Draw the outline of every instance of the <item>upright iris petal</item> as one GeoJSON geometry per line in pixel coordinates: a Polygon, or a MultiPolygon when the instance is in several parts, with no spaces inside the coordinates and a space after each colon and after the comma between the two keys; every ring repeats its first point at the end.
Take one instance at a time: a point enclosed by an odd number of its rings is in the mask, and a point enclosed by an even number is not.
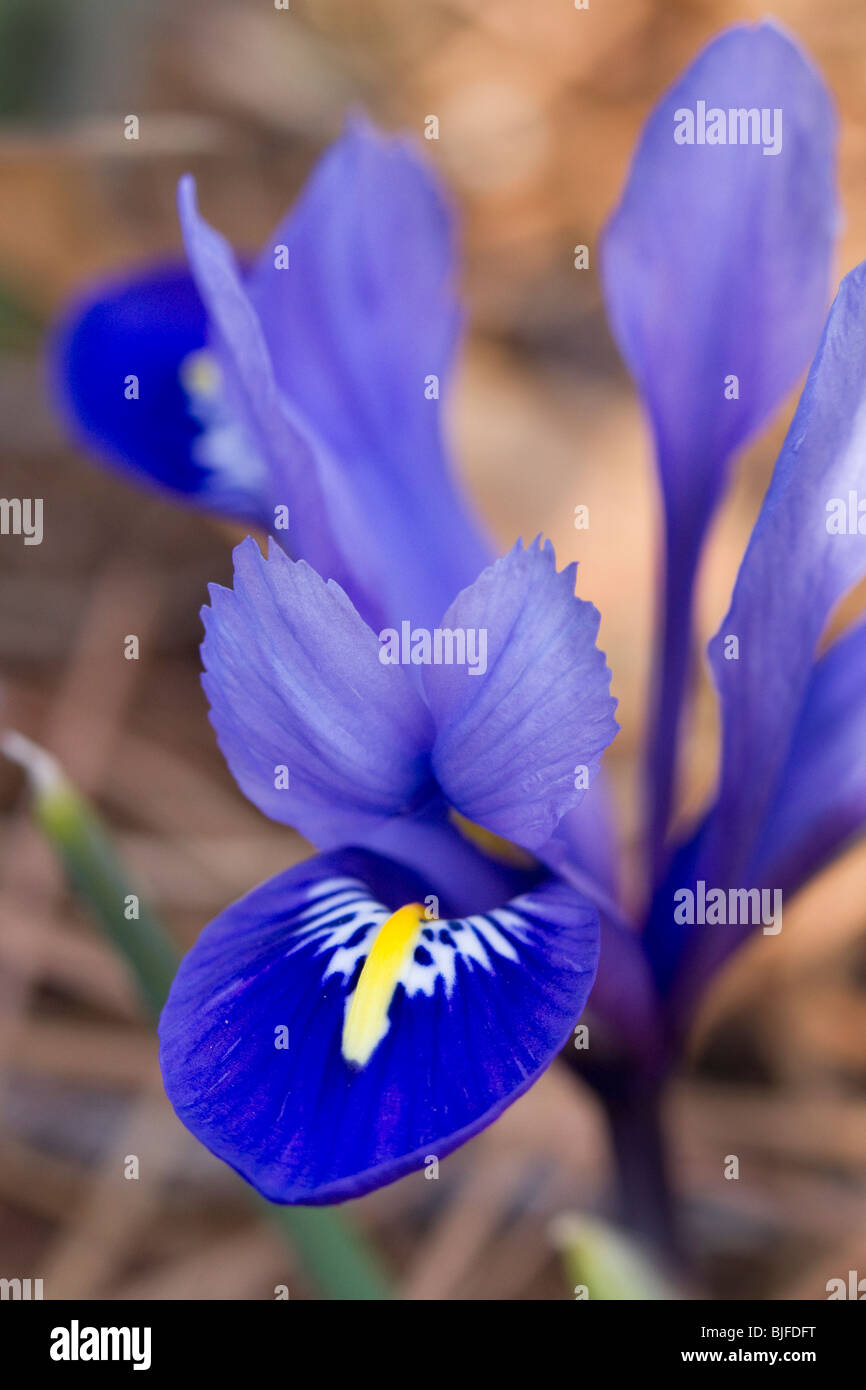
{"type": "Polygon", "coordinates": [[[192,178],[181,179],[178,196],[180,217],[193,274],[210,318],[213,350],[228,408],[252,448],[264,461],[264,494],[270,507],[289,506],[291,536],[300,553],[328,578],[340,580],[362,607],[370,600],[371,579],[368,566],[350,559],[353,537],[361,520],[338,483],[337,465],[307,422],[300,418],[278,388],[266,341],[229,244],[199,215],[192,178]]]}
{"type": "Polygon", "coordinates": [[[459,325],[451,212],[435,179],[405,141],[385,137],[361,120],[353,122],[316,168],[305,193],[247,274],[240,270],[227,243],[199,216],[191,178],[181,180],[178,204],[193,276],[171,270],[108,286],[71,311],[54,344],[53,369],[60,399],[77,432],[104,457],[203,506],[275,530],[275,507],[283,514],[275,532],[288,551],[342,584],[364,616],[375,624],[404,617],[432,626],[451,598],[491,559],[490,549],[453,476],[443,439],[442,406],[447,395],[459,325]],[[136,395],[124,394],[127,376],[137,378],[136,395]]]}
{"type": "Polygon", "coordinates": [[[749,923],[709,933],[705,927],[675,926],[672,920],[672,890],[699,880],[722,889],[754,886],[789,888],[793,882],[767,882],[767,873],[792,874],[791,852],[806,821],[803,813],[814,793],[803,778],[809,768],[816,776],[813,811],[823,806],[823,824],[814,847],[801,846],[805,863],[821,843],[820,859],[836,849],[855,827],[859,795],[858,775],[832,792],[826,780],[846,744],[834,748],[835,740],[860,727],[850,708],[849,660],[863,649],[856,635],[815,665],[816,647],[835,604],[866,572],[866,552],[859,529],[855,500],[866,492],[866,261],[843,280],[737,576],[731,606],[708,650],[722,711],[722,746],[718,797],[690,842],[679,851],[656,901],[645,939],[661,984],[675,987],[685,1012],[709,976],[749,932],[749,923]],[[824,750],[815,744],[836,701],[847,718],[833,729],[824,750]],[[850,526],[851,495],[855,498],[854,526],[850,526]]]}
{"type": "MultiPolygon", "coordinates": [[[[258,314],[281,391],[316,429],[342,467],[340,486],[352,492],[379,560],[388,613],[432,627],[456,592],[471,582],[492,555],[476,521],[463,502],[452,475],[443,436],[442,406],[448,395],[461,319],[457,298],[455,236],[452,211],[433,174],[405,140],[384,137],[363,119],[355,119],[318,165],[296,207],[274,233],[248,280],[249,297],[258,314]],[[281,269],[274,250],[285,246],[291,269],[281,269]]],[[[356,533],[355,546],[364,545],[366,536],[356,533]]]]}
{"type": "Polygon", "coordinates": [[[723,738],[720,790],[702,842],[701,862],[722,881],[730,881],[744,867],[783,770],[808,686],[818,641],[834,605],[866,571],[866,548],[859,532],[835,527],[833,505],[866,491],[866,266],[865,262],[843,280],[737,577],[730,609],[710,647],[710,659],[722,706],[723,738]]]}
{"type": "Polygon", "coordinates": [[[553,547],[548,541],[543,548],[516,546],[458,595],[440,622],[443,629],[485,634],[485,671],[465,665],[428,665],[423,668],[424,689],[437,727],[431,762],[445,794],[468,818],[535,851],[548,840],[565,814],[580,804],[617,729],[608,690],[610,673],[595,643],[600,619],[595,607],[574,597],[576,564],[557,574],[553,547]]]}
{"type": "Polygon", "coordinates": [[[378,857],[361,851],[343,851],[307,861],[259,887],[212,922],[181,965],[160,1022],[160,1058],[167,1092],[180,1118],[205,1144],[274,1202],[323,1204],[361,1195],[453,1150],[494,1119],[535,1080],[566,1042],[589,994],[597,962],[598,926],[595,910],[571,890],[553,880],[493,911],[449,919],[424,916],[425,885],[378,857]]]}
{"type": "Polygon", "coordinates": [[[407,810],[432,779],[428,754],[433,732],[429,713],[406,668],[381,664],[377,639],[335,582],[326,583],[304,561],[292,561],[272,542],[267,561],[250,537],[235,549],[235,582],[232,591],[211,585],[211,609],[202,610],[207,632],[201,651],[206,670],[202,683],[211,703],[211,720],[230,768],[245,794],[272,819],[292,825],[326,849],[359,835],[371,823],[407,810]]]}
{"type": "Polygon", "coordinates": [[[861,622],[832,645],[813,669],[792,740],[788,759],[748,871],[750,880],[779,886],[786,893],[792,893],[831,858],[866,824],[866,625],[861,622]]]}
{"type": "Polygon", "coordinates": [[[612,327],[646,404],[655,437],[666,522],[665,636],[658,660],[655,724],[649,743],[653,836],[657,851],[669,814],[676,733],[691,644],[691,590],[703,538],[724,486],[730,457],[769,416],[806,366],[817,343],[826,308],[833,241],[838,219],[834,185],[835,116],[822,80],[794,42],[773,23],[734,27],[712,41],[654,109],[641,137],[624,193],[604,236],[603,281],[612,327]]]}

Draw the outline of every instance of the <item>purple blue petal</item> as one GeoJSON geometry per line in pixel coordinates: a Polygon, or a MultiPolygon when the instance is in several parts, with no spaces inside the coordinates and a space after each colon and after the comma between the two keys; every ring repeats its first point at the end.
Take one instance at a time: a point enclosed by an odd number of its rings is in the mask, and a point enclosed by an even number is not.
{"type": "Polygon", "coordinates": [[[204,688],[211,704],[211,720],[230,769],[244,793],[270,818],[293,825],[320,847],[330,847],[376,825],[382,818],[411,810],[434,790],[428,756],[432,735],[428,712],[405,667],[381,664],[377,639],[333,580],[327,583],[304,561],[293,561],[273,542],[266,560],[251,538],[236,548],[234,588],[210,587],[211,608],[202,610],[207,632],[202,647],[204,688]]]}
{"type": "Polygon", "coordinates": [[[195,458],[195,444],[201,433],[181,381],[182,362],[205,345],[206,315],[192,278],[182,267],[168,266],[99,285],[70,307],[57,330],[51,348],[50,372],[53,391],[74,435],[116,469],[131,473],[137,481],[172,489],[201,504],[210,504],[211,471],[195,458]],[[127,396],[126,383],[129,376],[138,377],[138,399],[127,396]]]}
{"type": "MultiPolygon", "coordinates": [[[[835,187],[835,119],[831,99],[819,74],[793,39],[771,21],[752,26],[737,25],[712,40],[653,110],[642,134],[621,201],[606,231],[603,252],[603,280],[612,328],[645,402],[654,434],[665,510],[666,556],[664,633],[657,664],[654,723],[648,744],[654,844],[657,853],[669,814],[679,713],[691,658],[691,596],[704,534],[725,485],[731,455],[768,419],[805,369],[816,346],[826,309],[838,216],[835,187]],[[700,102],[704,110],[778,112],[780,149],[766,154],[763,143],[679,144],[673,134],[689,111],[697,121],[700,102]]],[[[772,113],[766,136],[772,141],[772,113]]]]}
{"type": "Polygon", "coordinates": [[[473,671],[469,665],[425,665],[422,678],[437,730],[432,755],[433,768],[446,797],[465,817],[527,848],[536,850],[550,838],[562,817],[580,803],[599,766],[601,755],[617,731],[606,660],[595,644],[600,616],[592,605],[574,596],[575,565],[557,574],[552,544],[534,544],[525,550],[520,542],[456,598],[441,621],[442,628],[486,635],[486,669],[473,671]]]}
{"type": "Polygon", "coordinates": [[[342,1033],[347,1004],[378,929],[393,910],[413,898],[423,903],[426,884],[410,881],[386,861],[360,851],[345,851],[309,860],[256,889],[209,925],[180,967],[160,1022],[160,1058],[167,1092],[180,1118],[202,1142],[274,1202],[320,1204],[350,1199],[446,1155],[492,1121],[536,1079],[568,1039],[586,1001],[596,968],[599,929],[594,909],[565,886],[551,881],[498,909],[466,918],[419,923],[418,944],[402,969],[389,1008],[386,1032],[364,1065],[350,1065],[343,1056],[342,1033]]]}
{"type": "Polygon", "coordinates": [[[752,860],[750,878],[779,887],[789,895],[841,851],[866,824],[866,624],[860,623],[830,646],[812,672],[791,745],[789,756],[752,860]]]}
{"type": "Polygon", "coordinates": [[[367,536],[356,542],[376,546],[384,561],[381,580],[391,621],[407,619],[431,628],[452,598],[493,557],[454,479],[445,446],[442,412],[450,383],[461,318],[457,297],[455,236],[451,209],[432,172],[407,141],[382,135],[363,119],[355,119],[319,162],[299,201],[275,231],[248,280],[248,292],[268,346],[276,380],[285,398],[314,426],[341,468],[340,486],[357,497],[367,536]],[[290,260],[287,270],[276,253],[283,246],[290,260]]]}
{"type": "Polygon", "coordinates": [[[733,883],[748,864],[783,773],[809,686],[817,644],[834,606],[866,571],[866,546],[859,532],[838,534],[832,530],[834,503],[866,495],[866,266],[865,262],[843,280],[736,580],[731,607],[708,651],[722,709],[722,756],[719,794],[702,839],[699,866],[720,883],[733,883]],[[731,638],[737,640],[737,659],[725,655],[734,651],[731,638]]]}

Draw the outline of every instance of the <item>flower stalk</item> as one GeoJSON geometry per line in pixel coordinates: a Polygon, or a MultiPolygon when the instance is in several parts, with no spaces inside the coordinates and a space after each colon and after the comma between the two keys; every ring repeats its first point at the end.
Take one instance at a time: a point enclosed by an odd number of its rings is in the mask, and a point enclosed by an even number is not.
{"type": "Polygon", "coordinates": [[[618,1216],[623,1226],[662,1258],[667,1265],[675,1267],[681,1263],[682,1255],[669,1176],[669,1159],[662,1120],[664,1092],[655,1081],[642,1086],[639,1079],[620,1089],[614,1088],[602,1094],[616,1167],[618,1216]]]}

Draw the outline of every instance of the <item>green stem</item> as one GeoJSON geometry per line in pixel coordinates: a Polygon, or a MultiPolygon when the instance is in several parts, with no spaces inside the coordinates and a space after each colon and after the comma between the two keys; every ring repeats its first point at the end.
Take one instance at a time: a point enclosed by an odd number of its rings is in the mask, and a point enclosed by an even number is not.
{"type": "MultiPolygon", "coordinates": [[[[42,749],[15,732],[7,732],[0,741],[3,753],[26,768],[33,793],[34,817],[61,860],[76,893],[130,969],[147,1012],[157,1021],[179,962],[169,937],[154,913],[134,894],[109,838],[93,808],[65,777],[56,761],[42,749]]],[[[395,1296],[376,1254],[339,1214],[327,1209],[272,1204],[257,1195],[255,1201],[298,1256],[304,1269],[330,1299],[379,1302],[395,1296]]]]}
{"type": "Polygon", "coordinates": [[[304,1269],[328,1294],[331,1299],[347,1301],[387,1301],[395,1297],[384,1269],[363,1238],[335,1212],[326,1209],[300,1206],[276,1206],[261,1198],[261,1202],[272,1225],[281,1230],[298,1256],[304,1269]]]}

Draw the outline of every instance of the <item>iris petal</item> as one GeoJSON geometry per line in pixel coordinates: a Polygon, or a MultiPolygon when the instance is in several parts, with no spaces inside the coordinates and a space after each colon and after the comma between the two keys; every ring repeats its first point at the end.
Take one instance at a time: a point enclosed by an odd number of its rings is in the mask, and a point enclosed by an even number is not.
{"type": "Polygon", "coordinates": [[[729,885],[747,865],[787,760],[812,671],[816,647],[834,605],[866,571],[866,547],[858,531],[837,534],[828,509],[838,500],[847,504],[850,492],[866,496],[866,261],[843,280],[737,577],[730,608],[708,652],[722,706],[723,746],[719,796],[702,840],[699,865],[709,880],[729,885]]]}
{"type": "Polygon", "coordinates": [[[648,405],[659,446],[659,460],[667,499],[677,516],[698,525],[723,485],[720,466],[782,401],[815,350],[826,308],[833,241],[838,223],[834,178],[835,119],[826,86],[797,45],[775,25],[736,26],[712,41],[655,108],[642,134],[621,203],[611,219],[604,240],[604,283],[613,326],[648,405]],[[781,109],[780,150],[768,157],[759,143],[675,144],[675,112],[695,109],[701,101],[707,110],[781,109]],[[741,382],[740,400],[725,399],[724,383],[730,372],[741,382]]]}
{"type": "Polygon", "coordinates": [[[232,773],[245,794],[270,818],[293,826],[326,849],[410,807],[431,780],[428,752],[432,736],[428,712],[404,667],[381,665],[377,640],[338,585],[323,580],[304,561],[292,561],[273,541],[266,560],[250,537],[235,549],[235,577],[233,590],[211,585],[211,608],[202,610],[207,632],[201,648],[205,669],[203,685],[211,705],[211,720],[232,773]]]}
{"type": "Polygon", "coordinates": [[[248,275],[243,276],[226,241],[199,216],[191,177],[180,180],[178,207],[193,276],[171,270],[104,288],[72,311],[58,335],[53,358],[58,393],[76,431],[115,465],[189,496],[200,504],[274,530],[275,508],[289,509],[287,549],[342,585],[362,614],[377,626],[406,620],[432,626],[452,596],[492,558],[490,548],[452,473],[443,439],[442,413],[459,330],[452,212],[432,174],[405,141],[385,137],[357,119],[320,161],[304,193],[248,275]],[[205,420],[181,384],[183,361],[208,343],[220,374],[212,419],[205,420]],[[124,397],[124,378],[132,373],[142,383],[138,401],[124,397]]]}
{"type": "MultiPolygon", "coordinates": [[[[845,847],[866,825],[866,703],[863,698],[863,677],[866,670],[866,624],[862,623],[836,641],[813,668],[782,776],[741,882],[745,885],[781,891],[785,901],[845,847]]],[[[705,827],[675,860],[667,890],[659,899],[649,939],[662,982],[676,972],[675,1012],[687,1019],[708,979],[754,930],[753,925],[731,923],[716,932],[677,927],[671,921],[672,890],[696,878],[695,859],[706,833],[705,827]]]]}
{"type": "Polygon", "coordinates": [[[418,815],[390,817],[360,834],[354,842],[364,848],[396,861],[418,874],[423,871],[439,901],[442,914],[457,915],[470,910],[486,910],[516,895],[535,883],[543,871],[540,865],[533,870],[492,859],[468,839],[447,816],[447,806],[444,802],[437,810],[427,805],[418,815]]]}
{"type": "Polygon", "coordinates": [[[863,695],[866,672],[866,623],[861,623],[838,640],[819,661],[812,674],[792,742],[789,758],[755,855],[750,878],[779,887],[790,894],[835,855],[866,825],[866,700],[863,695]]]}
{"type": "Polygon", "coordinates": [[[364,581],[351,561],[351,538],[357,531],[360,520],[333,484],[334,464],[312,430],[294,412],[278,388],[271,359],[258,320],[245,289],[233,254],[226,240],[203,220],[198,211],[193,180],[188,176],[180,181],[178,196],[180,218],[193,274],[209,315],[213,347],[229,414],[236,420],[266,468],[261,511],[272,526],[275,506],[288,506],[290,518],[290,540],[293,551],[309,561],[324,576],[341,582],[362,605],[366,603],[364,581]]]}
{"type": "Polygon", "coordinates": [[[653,110],[642,135],[621,201],[605,233],[602,276],[612,327],[649,412],[655,438],[665,509],[667,547],[665,645],[659,652],[655,726],[649,742],[656,842],[664,831],[669,809],[675,735],[691,651],[691,594],[704,533],[725,485],[729,458],[781,403],[814,353],[826,309],[838,213],[835,186],[835,121],[831,100],[820,77],[794,41],[773,23],[733,27],[712,41],[653,110]],[[754,143],[704,143],[678,144],[674,138],[678,112],[689,112],[700,125],[699,109],[748,114],[778,113],[780,149],[772,155],[754,143]]]}
{"type": "Polygon", "coordinates": [[[826,832],[832,841],[845,822],[856,829],[857,778],[838,787],[840,821],[834,829],[836,804],[823,778],[835,760],[836,750],[815,748],[811,719],[840,696],[851,678],[835,665],[858,647],[856,637],[815,666],[816,647],[834,606],[866,571],[866,550],[856,525],[841,535],[829,524],[838,504],[866,494],[866,261],[844,278],[739,570],[729,611],[708,650],[722,712],[722,753],[718,797],[691,839],[679,850],[656,897],[644,939],[659,985],[677,995],[676,1011],[685,1018],[704,984],[747,933],[732,925],[718,929],[674,923],[673,893],[702,879],[710,888],[785,888],[783,881],[767,881],[766,874],[796,872],[790,857],[809,790],[797,771],[798,761],[816,777],[814,810],[823,805],[827,818],[813,847],[803,846],[804,866],[826,832]],[[799,805],[780,806],[779,798],[796,797],[799,805]],[[789,853],[781,856],[783,837],[789,853]]]}
{"type": "Polygon", "coordinates": [[[609,897],[616,900],[620,890],[620,859],[619,828],[611,792],[602,769],[592,783],[591,791],[576,808],[568,812],[559,823],[549,842],[538,849],[538,856],[553,869],[563,862],[569,863],[590,876],[609,897]]]}
{"type": "Polygon", "coordinates": [[[404,139],[385,137],[364,120],[356,118],[318,163],[299,201],[273,235],[248,281],[249,298],[258,314],[280,388],[304,418],[312,423],[340,466],[339,488],[355,496],[366,525],[354,537],[355,551],[370,545],[372,564],[383,561],[378,581],[388,619],[432,626],[456,593],[473,579],[493,555],[453,477],[443,441],[442,411],[451,375],[461,316],[457,299],[455,239],[451,209],[430,168],[404,139]],[[286,269],[274,251],[283,245],[290,259],[286,269]]]}
{"type": "Polygon", "coordinates": [[[570,889],[552,881],[486,914],[456,920],[420,922],[418,945],[395,984],[384,1035],[363,1066],[348,1064],[341,1049],[346,1008],[376,933],[401,903],[424,901],[426,888],[386,861],[360,851],[344,851],[308,860],[258,888],[211,923],[181,965],[160,1022],[161,1062],[167,1092],[180,1118],[199,1139],[274,1202],[320,1204],[353,1198],[422,1166],[431,1155],[440,1159],[489,1123],[533,1082],[566,1041],[587,1000],[597,962],[598,926],[594,909],[570,889]]]}
{"type": "Polygon", "coordinates": [[[457,597],[442,620],[443,628],[467,633],[485,634],[486,668],[473,671],[470,665],[432,665],[423,667],[424,685],[436,725],[432,762],[441,787],[451,802],[467,818],[531,850],[544,845],[565,813],[579,804],[617,730],[604,655],[594,645],[600,617],[592,605],[574,597],[575,565],[557,574],[551,542],[524,549],[520,542],[457,597]]]}
{"type": "Polygon", "coordinates": [[[205,505],[210,504],[211,471],[195,459],[194,446],[201,433],[181,381],[182,363],[205,344],[206,315],[191,276],[181,267],[166,266],[140,275],[102,284],[69,309],[51,345],[50,370],[56,397],[73,432],[118,470],[131,472],[138,481],[169,488],[205,505]],[[138,377],[138,397],[126,395],[127,377],[138,377]]]}

